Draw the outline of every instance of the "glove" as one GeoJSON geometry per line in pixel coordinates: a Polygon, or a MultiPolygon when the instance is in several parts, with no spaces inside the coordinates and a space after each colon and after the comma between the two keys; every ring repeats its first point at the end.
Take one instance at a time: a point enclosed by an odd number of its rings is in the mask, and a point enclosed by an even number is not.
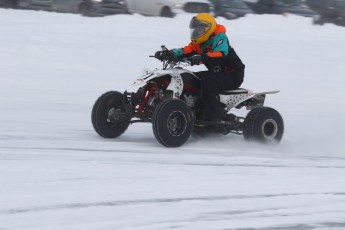
{"type": "Polygon", "coordinates": [[[155,53],[155,57],[159,60],[161,61],[174,58],[174,54],[173,51],[167,50],[163,50],[165,51],[158,51],[155,53]]]}
{"type": "Polygon", "coordinates": [[[200,64],[202,60],[202,56],[200,55],[195,55],[189,58],[190,63],[191,61],[191,66],[198,65],[200,64]]]}
{"type": "Polygon", "coordinates": [[[154,57],[161,61],[162,61],[163,57],[162,53],[164,53],[162,51],[159,51],[155,52],[155,53],[154,57]]]}

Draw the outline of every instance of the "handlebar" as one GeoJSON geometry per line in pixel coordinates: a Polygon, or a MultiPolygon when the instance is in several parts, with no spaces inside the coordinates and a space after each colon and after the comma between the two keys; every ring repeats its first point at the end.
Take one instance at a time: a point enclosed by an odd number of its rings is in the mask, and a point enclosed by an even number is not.
{"type": "Polygon", "coordinates": [[[160,60],[159,58],[154,55],[150,55],[149,57],[155,58],[161,61],[167,61],[171,63],[172,62],[176,63],[181,62],[186,63],[190,63],[190,59],[188,58],[173,58],[160,60]]]}
{"type": "Polygon", "coordinates": [[[157,59],[163,62],[163,70],[170,69],[171,69],[177,66],[178,67],[180,67],[183,62],[184,66],[191,66],[191,63],[189,59],[187,58],[176,58],[164,59],[162,60],[153,55],[148,56],[151,57],[152,57],[157,59]]]}
{"type": "Polygon", "coordinates": [[[161,46],[162,52],[160,56],[152,55],[149,56],[157,59],[163,62],[163,68],[164,70],[168,68],[168,67],[171,69],[177,66],[179,67],[181,63],[183,63],[187,65],[191,65],[191,63],[189,59],[180,57],[176,58],[171,55],[171,51],[170,51],[163,45],[161,46]]]}

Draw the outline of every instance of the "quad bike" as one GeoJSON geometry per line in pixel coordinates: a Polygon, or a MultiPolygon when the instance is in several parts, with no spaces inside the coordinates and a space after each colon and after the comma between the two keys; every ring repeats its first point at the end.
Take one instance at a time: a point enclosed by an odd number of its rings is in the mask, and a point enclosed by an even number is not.
{"type": "MultiPolygon", "coordinates": [[[[283,120],[280,114],[275,109],[263,106],[267,94],[274,94],[280,91],[274,91],[254,93],[246,89],[239,89],[220,92],[220,101],[224,108],[227,112],[234,108],[239,109],[243,107],[250,110],[245,118],[229,114],[231,119],[219,120],[210,120],[201,119],[201,105],[199,93],[200,83],[200,79],[192,72],[181,67],[191,65],[187,58],[175,59],[167,56],[159,59],[163,62],[163,68],[145,72],[142,77],[136,80],[133,85],[138,87],[137,92],[126,92],[122,93],[115,91],[109,91],[100,96],[93,106],[92,113],[92,123],[95,130],[99,135],[105,138],[115,138],[123,134],[130,124],[138,122],[151,122],[155,138],[163,145],[167,147],[177,147],[182,145],[186,142],[193,132],[213,132],[225,134],[232,133],[243,135],[246,140],[252,140],[269,143],[270,142],[279,142],[282,138],[284,129],[283,120]]],[[[162,45],[162,51],[167,51],[166,47],[162,45]]]]}

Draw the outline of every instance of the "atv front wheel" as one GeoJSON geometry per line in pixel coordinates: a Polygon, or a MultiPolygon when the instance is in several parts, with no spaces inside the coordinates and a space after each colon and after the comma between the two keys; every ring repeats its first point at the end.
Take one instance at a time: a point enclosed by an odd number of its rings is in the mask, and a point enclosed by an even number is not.
{"type": "Polygon", "coordinates": [[[123,94],[115,91],[112,91],[102,94],[95,103],[92,110],[92,114],[91,118],[94,129],[99,135],[105,138],[115,138],[121,135],[128,127],[130,123],[130,119],[131,119],[130,115],[126,114],[125,108],[123,100],[123,94]]]}
{"type": "Polygon", "coordinates": [[[282,138],[284,130],[283,120],[280,114],[275,110],[271,108],[267,107],[257,107],[250,111],[247,115],[243,124],[243,135],[246,140],[254,140],[262,142],[270,142],[275,141],[279,142],[282,138]]]}
{"type": "Polygon", "coordinates": [[[187,141],[191,134],[193,130],[194,120],[194,116],[192,111],[190,107],[186,103],[181,100],[173,99],[167,99],[158,105],[154,112],[152,120],[153,126],[153,131],[156,138],[161,144],[167,147],[178,147],[182,145],[187,141]]]}

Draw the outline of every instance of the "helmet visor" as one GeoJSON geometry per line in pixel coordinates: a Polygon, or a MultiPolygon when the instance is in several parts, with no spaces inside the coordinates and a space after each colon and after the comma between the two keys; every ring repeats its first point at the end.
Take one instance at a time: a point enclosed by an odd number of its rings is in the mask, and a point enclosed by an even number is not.
{"type": "Polygon", "coordinates": [[[203,21],[199,20],[195,17],[193,17],[191,21],[189,26],[190,28],[191,39],[196,39],[204,35],[209,30],[211,26],[210,23],[203,21]]]}

